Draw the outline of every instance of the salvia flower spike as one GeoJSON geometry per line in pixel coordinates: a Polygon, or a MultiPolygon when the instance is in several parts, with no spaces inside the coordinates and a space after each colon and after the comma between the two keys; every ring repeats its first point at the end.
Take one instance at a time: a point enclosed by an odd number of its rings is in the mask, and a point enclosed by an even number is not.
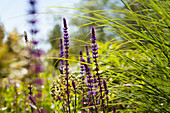
{"type": "Polygon", "coordinates": [[[28,12],[32,17],[29,21],[28,19],[28,23],[29,23],[33,26],[31,30],[30,28],[30,34],[31,32],[32,36],[37,34],[39,31],[36,27],[35,24],[37,23],[37,19],[35,18],[35,14],[37,14],[38,10],[37,12],[36,5],[36,0],[29,0],[29,5],[30,3],[31,8],[28,12]]]}
{"type": "MultiPolygon", "coordinates": [[[[30,55],[29,64],[28,62],[29,67],[30,75],[34,75],[35,74],[36,79],[32,81],[32,79],[30,76],[31,83],[28,88],[30,90],[29,95],[29,99],[32,104],[36,105],[36,101],[34,95],[33,97],[33,93],[31,89],[32,89],[32,84],[35,84],[37,88],[36,87],[37,91],[36,97],[39,98],[41,98],[42,97],[41,88],[40,86],[43,84],[43,80],[39,78],[37,78],[38,74],[43,71],[45,70],[45,68],[41,63],[40,57],[43,53],[44,55],[44,51],[39,49],[35,49],[35,47],[38,43],[38,41],[35,41],[35,35],[37,35],[38,31],[39,31],[36,26],[37,20],[35,17],[37,12],[36,3],[38,2],[35,0],[29,0],[30,10],[28,12],[30,15],[30,19],[28,21],[29,24],[31,25],[30,32],[32,36],[32,41],[29,41],[32,43],[33,47],[29,48],[30,55]]],[[[26,43],[28,43],[28,39],[27,34],[28,33],[24,32],[24,35],[26,43]]],[[[31,108],[31,109],[33,113],[32,105],[31,108]]],[[[38,108],[38,112],[40,112],[39,110],[38,108]]]]}
{"type": "Polygon", "coordinates": [[[99,93],[100,91],[100,100],[102,101],[101,105],[103,109],[103,113],[105,113],[104,106],[103,102],[104,104],[104,102],[102,94],[102,85],[99,72],[99,67],[97,59],[98,57],[98,47],[96,41],[95,30],[93,26],[91,29],[91,44],[92,42],[91,46],[92,54],[93,61],[95,64],[96,68],[95,69],[98,82],[98,86],[100,87],[99,93]]]}
{"type": "Polygon", "coordinates": [[[67,103],[69,111],[69,113],[70,113],[70,106],[69,93],[70,93],[69,90],[69,65],[68,61],[69,53],[69,38],[67,28],[68,30],[66,20],[67,19],[63,18],[63,22],[64,26],[63,30],[64,34],[63,33],[64,37],[63,35],[64,39],[65,53],[65,59],[66,57],[65,64],[65,72],[66,78],[65,79],[67,82],[66,87],[67,85],[67,92],[66,90],[67,98],[67,103]]]}

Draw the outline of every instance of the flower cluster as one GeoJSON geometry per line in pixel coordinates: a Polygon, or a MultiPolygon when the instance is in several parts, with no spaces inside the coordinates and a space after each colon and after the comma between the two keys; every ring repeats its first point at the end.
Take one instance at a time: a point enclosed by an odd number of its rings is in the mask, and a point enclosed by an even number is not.
{"type": "MultiPolygon", "coordinates": [[[[93,112],[97,113],[97,112],[102,110],[104,112],[102,113],[108,112],[109,105],[108,107],[109,100],[107,84],[105,79],[101,80],[100,74],[99,71],[99,65],[97,60],[98,56],[98,45],[97,47],[95,32],[94,27],[92,27],[91,34],[92,34],[91,39],[92,45],[91,43],[92,57],[92,63],[88,48],[88,46],[86,43],[86,61],[83,57],[83,53],[80,49],[80,64],[81,86],[79,89],[74,80],[71,81],[73,91],[75,92],[71,93],[70,94],[71,89],[70,88],[70,83],[71,75],[69,75],[69,65],[68,61],[69,53],[69,38],[67,29],[66,19],[64,18],[63,20],[64,26],[63,30],[64,34],[63,33],[64,41],[64,47],[62,38],[60,38],[60,65],[61,65],[59,69],[60,73],[65,76],[65,83],[60,77],[61,81],[56,84],[53,84],[53,86],[51,90],[53,98],[58,101],[58,100],[63,102],[63,109],[64,113],[65,111],[70,113],[72,109],[70,109],[74,104],[74,112],[76,112],[77,104],[77,97],[76,95],[78,91],[81,92],[82,98],[81,96],[81,101],[82,107],[81,112],[83,113],[87,112],[88,109],[90,111],[88,112],[93,112]],[[55,93],[63,83],[65,87],[64,90],[66,95],[65,96],[62,92],[62,95],[55,93]],[[92,66],[93,62],[95,66],[95,70],[91,70],[92,66]],[[75,94],[75,100],[73,103],[73,95],[71,94],[75,94]],[[105,101],[107,101],[107,106],[105,106],[105,101]],[[56,85],[60,83],[60,86],[56,85]],[[63,99],[65,101],[65,105],[63,101],[63,99]],[[65,50],[62,49],[65,48],[65,50]],[[62,96],[64,97],[59,97],[62,96]]],[[[113,112],[115,112],[115,107],[113,107],[113,112]]]]}
{"type": "Polygon", "coordinates": [[[93,26],[91,29],[91,44],[92,42],[91,46],[92,54],[93,62],[95,63],[96,69],[95,67],[96,74],[95,75],[97,76],[98,86],[101,88],[99,89],[101,104],[102,109],[103,107],[103,112],[105,113],[104,102],[102,94],[102,85],[99,71],[99,67],[97,59],[98,57],[98,46],[96,42],[95,30],[93,26]]]}

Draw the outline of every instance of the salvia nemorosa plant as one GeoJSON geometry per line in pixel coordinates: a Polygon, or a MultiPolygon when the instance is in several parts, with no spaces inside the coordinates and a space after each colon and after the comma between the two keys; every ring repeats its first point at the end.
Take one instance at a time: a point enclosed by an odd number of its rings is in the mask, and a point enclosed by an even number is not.
{"type": "MultiPolygon", "coordinates": [[[[29,74],[30,82],[28,87],[29,91],[29,99],[32,105],[31,105],[31,109],[32,113],[34,111],[32,106],[33,105],[36,106],[37,106],[36,98],[41,98],[42,96],[41,86],[42,86],[44,82],[43,79],[39,78],[38,75],[40,73],[43,71],[44,71],[44,67],[41,62],[40,57],[43,53],[44,55],[44,51],[40,49],[37,49],[36,47],[38,43],[35,38],[38,32],[38,30],[36,26],[37,21],[36,17],[37,11],[37,6],[36,8],[37,1],[35,0],[29,0],[29,2],[30,8],[28,12],[30,17],[30,20],[29,18],[28,22],[31,26],[30,33],[32,37],[30,43],[29,43],[27,34],[24,30],[25,41],[28,45],[29,49],[30,57],[26,57],[26,59],[28,62],[29,74]],[[37,93],[34,97],[33,94],[33,90],[32,92],[33,85],[35,85],[37,90],[37,93]]],[[[42,111],[38,109],[37,109],[39,113],[42,111]]]]}
{"type": "Polygon", "coordinates": [[[66,76],[64,77],[66,79],[62,80],[63,78],[60,78],[59,82],[55,82],[52,87],[51,90],[53,98],[57,101],[62,101],[63,103],[63,111],[65,112],[69,112],[69,113],[73,112],[70,108],[74,106],[74,112],[78,111],[78,109],[81,110],[82,113],[86,113],[87,111],[95,113],[97,113],[102,110],[105,113],[105,109],[108,112],[109,95],[108,94],[109,90],[108,90],[106,81],[104,78],[102,81],[100,76],[99,69],[99,65],[97,60],[98,56],[98,45],[97,47],[95,32],[94,27],[92,27],[91,45],[92,55],[92,59],[93,63],[92,64],[91,59],[88,48],[88,45],[86,45],[86,55],[87,61],[83,58],[83,54],[81,50],[80,51],[80,68],[81,84],[80,88],[76,87],[76,81],[72,80],[71,85],[72,83],[73,90],[71,90],[70,85],[70,79],[71,77],[69,73],[69,64],[68,60],[69,56],[69,37],[68,35],[66,19],[64,17],[63,22],[64,26],[63,31],[63,35],[64,39],[60,38],[60,69],[59,67],[60,74],[66,76]],[[79,101],[81,101],[81,108],[77,108],[80,106],[79,104],[77,107],[78,100],[77,102],[77,92],[81,92],[81,98],[79,101]],[[94,72],[90,69],[93,67],[91,67],[94,62],[95,68],[94,72]],[[103,99],[106,99],[107,103],[106,107],[104,104],[105,100],[103,99]],[[72,99],[73,95],[71,94],[74,94],[75,100],[72,99]],[[60,90],[65,89],[62,91],[60,90]],[[65,94],[63,92],[64,90],[65,94]],[[70,104],[73,103],[75,104],[70,104]]]}
{"type": "Polygon", "coordinates": [[[96,67],[95,68],[96,73],[95,74],[97,77],[98,85],[100,89],[99,90],[100,96],[100,100],[101,106],[103,110],[104,113],[105,113],[104,102],[102,92],[102,86],[99,70],[99,65],[97,60],[98,56],[98,46],[96,42],[95,30],[93,26],[91,29],[91,44],[92,42],[91,46],[92,54],[93,61],[96,67]]]}

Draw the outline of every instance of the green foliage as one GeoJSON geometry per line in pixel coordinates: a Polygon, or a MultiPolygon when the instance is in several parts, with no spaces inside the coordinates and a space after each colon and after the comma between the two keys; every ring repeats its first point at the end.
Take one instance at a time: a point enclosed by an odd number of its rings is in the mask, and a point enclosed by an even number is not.
{"type": "Polygon", "coordinates": [[[50,33],[49,38],[49,42],[51,43],[52,49],[57,49],[58,51],[59,47],[59,39],[62,35],[61,31],[61,27],[58,23],[57,25],[55,25],[53,29],[50,33]]]}

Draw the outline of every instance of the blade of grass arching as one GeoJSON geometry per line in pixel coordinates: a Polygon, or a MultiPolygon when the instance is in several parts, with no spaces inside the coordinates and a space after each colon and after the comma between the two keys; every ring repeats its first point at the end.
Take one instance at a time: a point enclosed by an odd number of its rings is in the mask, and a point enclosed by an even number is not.
{"type": "Polygon", "coordinates": [[[149,55],[151,54],[149,54],[147,53],[145,49],[146,48],[141,47],[140,45],[133,41],[133,39],[132,39],[125,33],[120,30],[120,34],[121,32],[123,34],[125,38],[127,38],[128,41],[129,39],[132,43],[133,44],[139,49],[143,52],[148,56],[151,58],[153,57],[149,55]]]}
{"type": "Polygon", "coordinates": [[[169,40],[170,42],[169,35],[170,37],[170,33],[168,33],[168,27],[165,25],[161,23],[157,23],[159,24],[157,26],[160,31],[160,34],[163,38],[165,40],[164,43],[167,47],[168,45],[169,47],[168,42],[165,42],[169,40]],[[165,33],[165,27],[167,29],[165,33]]]}
{"type": "MultiPolygon", "coordinates": [[[[150,0],[151,4],[152,4],[153,9],[155,9],[156,12],[161,15],[161,17],[165,16],[167,18],[167,23],[169,23],[170,22],[170,15],[167,13],[167,11],[165,10],[165,8],[162,7],[163,5],[166,5],[166,4],[160,4],[161,2],[158,1],[157,0],[150,0]]],[[[164,3],[162,2],[162,3],[164,3]]]]}
{"type": "Polygon", "coordinates": [[[126,12],[128,11],[120,10],[106,9],[107,10],[102,9],[104,10],[96,10],[92,11],[88,9],[81,9],[68,7],[54,6],[49,6],[50,9],[50,7],[53,8],[57,8],[70,9],[79,11],[89,13],[90,13],[94,12],[92,13],[97,12],[104,12],[109,11],[116,12],[118,15],[118,11],[119,13],[126,12]]]}
{"type": "Polygon", "coordinates": [[[141,24],[147,31],[152,38],[152,39],[158,43],[155,44],[160,44],[157,46],[160,46],[161,45],[159,40],[157,38],[148,28],[149,27],[144,26],[146,25],[141,22],[141,24]]]}
{"type": "Polygon", "coordinates": [[[164,68],[165,67],[169,64],[165,64],[165,59],[167,63],[168,61],[168,60],[166,56],[162,57],[163,54],[164,56],[163,50],[164,52],[164,48],[162,48],[162,45],[159,49],[155,48],[152,44],[148,45],[150,46],[150,50],[153,56],[155,56],[154,59],[155,59],[153,63],[157,65],[160,71],[164,73],[166,76],[166,77],[170,78],[168,76],[168,72],[165,71],[164,68]],[[158,52],[159,50],[159,54],[158,56],[158,52]]]}
{"type": "MultiPolygon", "coordinates": [[[[143,45],[141,46],[140,46],[130,38],[127,38],[132,41],[132,43],[139,49],[143,51],[141,52],[143,52],[155,62],[157,61],[152,57],[153,55],[151,50],[147,48],[144,44],[140,43],[143,45]],[[149,52],[146,51],[147,49],[148,51],[149,52]]],[[[126,34],[125,33],[125,35],[126,35],[126,34]]]]}
{"type": "Polygon", "coordinates": [[[85,16],[77,14],[73,14],[60,12],[47,12],[42,14],[54,14],[55,13],[68,15],[75,16],[81,18],[87,19],[95,21],[98,21],[99,19],[93,17],[85,16]]]}
{"type": "MultiPolygon", "coordinates": [[[[103,19],[102,18],[98,19],[98,21],[97,20],[94,23],[96,22],[96,23],[102,22],[102,23],[106,23],[107,21],[103,19]]],[[[99,15],[100,16],[99,14],[96,14],[96,11],[85,11],[89,13],[91,13],[95,15],[99,15]]],[[[102,14],[106,14],[106,13],[102,13],[102,14]]],[[[102,17],[105,17],[105,16],[102,16],[102,17]]],[[[135,29],[135,27],[133,27],[135,29]]],[[[101,13],[100,13],[101,14],[101,13]]],[[[123,22],[123,21],[122,22],[123,22]]],[[[83,25],[84,26],[84,25],[83,25]]]]}
{"type": "MultiPolygon", "coordinates": [[[[144,38],[147,38],[140,33],[134,32],[133,30],[129,29],[126,27],[125,27],[118,23],[110,19],[103,17],[103,18],[112,22],[119,25],[119,27],[118,26],[113,26],[113,24],[111,24],[107,22],[107,23],[113,27],[118,27],[119,28],[120,27],[121,27],[127,31],[127,32],[131,32],[144,38]]],[[[78,15],[73,15],[76,16],[88,19],[95,21],[96,21],[100,20],[98,19],[86,16],[78,15]]],[[[154,43],[153,39],[152,41],[151,39],[150,41],[154,43]]],[[[105,23],[106,23],[105,19],[104,22],[105,23]]],[[[102,22],[102,21],[101,20],[101,22],[102,22]]]]}
{"type": "MultiPolygon", "coordinates": [[[[110,19],[107,19],[110,21],[116,24],[117,25],[114,25],[110,23],[107,23],[113,27],[115,27],[121,29],[125,31],[136,35],[142,37],[140,38],[145,38],[143,39],[147,40],[151,42],[159,45],[160,44],[155,41],[151,39],[150,39],[139,32],[133,31],[133,30],[122,25],[121,24],[110,19]]],[[[120,32],[124,34],[126,33],[123,33],[122,31],[120,32]]],[[[130,38],[129,36],[128,40],[130,38]]],[[[127,36],[128,35],[126,35],[126,36],[127,36]]]]}
{"type": "Polygon", "coordinates": [[[59,60],[57,59],[62,60],[67,60],[71,62],[75,62],[85,64],[92,66],[94,65],[89,63],[88,63],[75,60],[71,59],[62,58],[56,57],[48,57],[45,59],[55,59],[59,60]]]}
{"type": "MultiPolygon", "coordinates": [[[[162,5],[167,5],[165,4],[160,4],[159,2],[151,0],[152,4],[149,6],[151,7],[153,11],[155,11],[157,15],[154,16],[158,16],[158,14],[160,19],[160,17],[164,19],[162,20],[167,24],[165,25],[169,26],[170,20],[169,21],[170,17],[169,14],[166,13],[169,11],[166,10],[165,12],[165,8],[162,7],[162,5]],[[155,2],[156,2],[156,3],[155,4],[155,2]]],[[[146,3],[146,5],[147,5],[147,4],[146,3]]]]}
{"type": "MultiPolygon", "coordinates": [[[[164,38],[161,34],[161,32],[157,26],[158,26],[158,23],[152,23],[154,24],[154,28],[152,28],[156,30],[154,31],[157,31],[157,36],[158,34],[157,38],[158,36],[161,43],[163,46],[160,46],[162,51],[164,47],[166,42],[166,38],[165,40],[164,38]]],[[[164,32],[163,30],[162,34],[164,32]]]]}
{"type": "MultiPolygon", "coordinates": [[[[99,20],[97,21],[105,23],[107,21],[102,22],[104,21],[101,21],[98,19],[86,16],[78,15],[73,15],[76,16],[88,19],[93,20],[97,20],[95,21],[99,20]]],[[[68,9],[73,9],[86,12],[93,13],[90,11],[83,10],[79,9],[81,10],[74,8],[70,8],[68,9]]],[[[69,8],[67,7],[55,7],[58,8],[69,8]]],[[[102,18],[103,16],[105,20],[106,19],[103,15],[102,18]]],[[[94,12],[93,14],[95,14],[94,12]]],[[[131,31],[133,31],[132,29],[131,31]]],[[[137,32],[136,34],[138,34],[137,32]]],[[[108,20],[109,19],[107,19],[107,20],[108,20]]],[[[112,20],[112,22],[113,22],[113,21],[112,20]]],[[[117,22],[117,24],[118,24],[118,23],[117,22]]],[[[119,25],[120,25],[120,24],[119,23],[119,25]]]]}
{"type": "MultiPolygon", "coordinates": [[[[153,62],[155,64],[161,67],[162,65],[163,67],[164,62],[163,64],[162,60],[160,60],[160,56],[159,58],[157,51],[155,49],[159,50],[160,52],[162,51],[156,48],[154,48],[156,47],[151,44],[150,43],[148,47],[150,48],[148,48],[144,45],[146,44],[139,43],[143,46],[142,47],[146,48],[144,49],[148,51],[147,53],[152,54],[149,56],[156,56],[152,59],[154,59],[153,62]],[[161,66],[160,65],[161,63],[161,66]]],[[[162,54],[161,52],[160,54],[162,54]]]]}
{"type": "MultiPolygon", "coordinates": [[[[90,42],[89,42],[77,39],[73,38],[70,39],[78,42],[82,42],[82,43],[90,45],[92,43],[90,42]]],[[[85,46],[84,44],[83,46],[85,46]]]]}
{"type": "MultiPolygon", "coordinates": [[[[121,0],[122,2],[127,8],[130,12],[132,16],[132,17],[136,19],[136,22],[138,26],[140,25],[138,21],[139,19],[136,14],[131,8],[127,1],[128,0],[121,0]]],[[[133,2],[133,1],[131,2],[132,4],[133,2]]],[[[134,2],[135,2],[136,1],[134,1],[134,2]]]]}
{"type": "Polygon", "coordinates": [[[150,82],[142,78],[143,77],[138,76],[130,72],[127,71],[127,73],[128,73],[134,76],[135,77],[140,80],[142,81],[148,85],[140,84],[140,85],[143,85],[145,87],[160,95],[162,95],[163,97],[166,98],[167,100],[170,100],[169,96],[167,95],[168,94],[160,89],[159,89],[156,86],[154,86],[154,84],[153,85],[149,83],[150,82]],[[154,91],[153,89],[155,89],[154,91]],[[152,87],[152,88],[149,87],[152,87]],[[154,88],[152,89],[152,88],[154,88]],[[158,91],[158,92],[157,91],[158,91]],[[158,93],[159,92],[159,93],[158,93]]]}
{"type": "MultiPolygon", "coordinates": [[[[158,67],[163,67],[164,65],[164,64],[160,58],[160,56],[158,54],[158,51],[154,50],[157,49],[151,44],[149,45],[150,47],[151,52],[152,51],[154,57],[155,55],[154,59],[155,57],[155,62],[153,63],[157,64],[158,67]]],[[[159,50],[158,48],[159,52],[161,52],[160,50],[159,50]]],[[[162,53],[159,53],[160,54],[162,53]]]]}
{"type": "MultiPolygon", "coordinates": [[[[147,55],[152,59],[152,55],[151,57],[145,50],[147,50],[147,48],[142,48],[140,45],[133,41],[134,40],[130,38],[127,33],[125,33],[120,30],[118,31],[123,35],[120,35],[120,34],[116,32],[111,29],[107,29],[113,32],[118,35],[119,35],[128,41],[129,41],[133,44],[139,49],[147,55]]],[[[145,45],[144,47],[146,47],[145,45]]]]}
{"type": "MultiPolygon", "coordinates": [[[[129,5],[127,4],[123,1],[123,2],[130,11],[132,11],[129,5]]],[[[138,18],[137,20],[139,20],[138,18]]],[[[152,34],[151,36],[153,36],[152,34]]],[[[138,24],[138,21],[137,22],[138,24]]],[[[150,33],[150,32],[149,31],[149,33],[150,33]]]]}
{"type": "Polygon", "coordinates": [[[126,55],[123,55],[119,54],[120,58],[122,58],[122,59],[133,67],[136,68],[140,73],[140,71],[145,74],[150,78],[151,78],[153,77],[149,75],[144,72],[145,71],[143,70],[148,68],[142,65],[138,62],[134,60],[133,61],[130,57],[129,59],[126,55]]]}
{"type": "MultiPolygon", "coordinates": [[[[125,56],[122,56],[124,57],[120,56],[121,57],[123,58],[125,62],[129,63],[133,66],[140,72],[141,72],[146,75],[150,78],[153,79],[152,76],[148,75],[145,71],[142,70],[146,68],[145,67],[139,64],[139,63],[125,56]],[[140,66],[143,67],[145,68],[140,68],[140,66]],[[135,62],[136,64],[133,63],[135,62]],[[126,59],[125,60],[125,58],[126,58],[126,59]],[[136,65],[137,64],[139,65],[136,65]]],[[[148,84],[149,84],[155,89],[161,93],[159,93],[157,94],[164,93],[156,87],[155,87],[149,83],[142,79],[138,77],[137,78],[142,80],[148,84]]],[[[136,77],[136,76],[135,75],[135,77],[136,77]]]]}

